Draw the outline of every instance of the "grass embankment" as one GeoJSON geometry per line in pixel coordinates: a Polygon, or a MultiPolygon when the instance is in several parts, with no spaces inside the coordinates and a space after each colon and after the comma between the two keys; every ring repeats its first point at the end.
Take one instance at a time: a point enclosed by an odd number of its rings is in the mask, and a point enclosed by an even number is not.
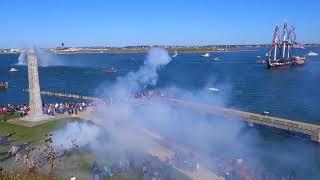
{"type": "Polygon", "coordinates": [[[31,141],[35,143],[36,143],[43,139],[45,135],[53,131],[58,128],[63,126],[66,122],[67,121],[62,121],[56,120],[58,121],[53,121],[43,124],[33,127],[29,127],[7,123],[0,123],[0,136],[5,135],[9,133],[16,133],[15,135],[11,137],[14,143],[19,143],[27,141],[31,141]]]}
{"type": "MultiPolygon", "coordinates": [[[[53,121],[48,123],[33,127],[27,127],[19,125],[10,124],[5,122],[8,119],[18,117],[15,115],[6,115],[5,120],[0,123],[0,136],[6,135],[9,133],[17,133],[11,137],[12,143],[10,144],[17,144],[26,142],[31,140],[33,146],[40,144],[44,141],[45,135],[63,126],[67,121],[53,121]]],[[[4,169],[4,172],[0,172],[0,179],[5,179],[9,180],[14,179],[37,180],[48,179],[48,175],[38,174],[31,174],[22,170],[16,169],[18,170],[14,170],[6,171],[9,169],[4,169]]],[[[3,169],[5,167],[9,164],[9,168],[14,159],[9,159],[9,162],[2,162],[1,164],[3,169]]],[[[10,145],[6,146],[0,146],[0,152],[5,152],[12,146],[10,145]]],[[[63,179],[61,178],[55,178],[58,179],[63,179]]],[[[5,117],[0,117],[3,118],[5,117]]]]}
{"type": "MultiPolygon", "coordinates": [[[[92,179],[91,170],[91,166],[93,161],[97,161],[103,164],[109,164],[110,162],[117,161],[115,157],[110,153],[106,152],[105,157],[98,157],[90,153],[91,152],[82,151],[79,153],[72,153],[62,158],[61,164],[57,166],[56,173],[59,178],[57,177],[54,179],[68,179],[74,175],[80,179],[92,179]]],[[[46,134],[53,132],[58,129],[64,126],[68,122],[71,120],[57,120],[33,127],[28,127],[6,123],[0,123],[0,136],[3,135],[14,132],[16,134],[9,139],[13,140],[12,144],[17,144],[22,143],[28,141],[32,141],[32,145],[33,147],[44,143],[46,134]]],[[[4,162],[6,164],[0,164],[3,167],[7,167],[3,176],[0,175],[0,179],[23,179],[27,180],[48,179],[47,173],[41,174],[32,174],[28,173],[23,170],[19,170],[13,171],[10,167],[14,167],[14,159],[10,159],[4,162]],[[13,166],[9,165],[12,164],[13,166]]],[[[142,168],[141,164],[135,166],[130,168],[129,172],[119,175],[114,175],[111,179],[118,180],[139,180],[144,178],[142,172],[142,168]]],[[[170,179],[190,179],[171,167],[170,172],[170,179]]],[[[10,146],[0,146],[0,152],[4,152],[8,150],[10,146]]],[[[77,118],[76,121],[80,121],[77,118]]],[[[107,179],[105,176],[103,179],[107,179]]]]}

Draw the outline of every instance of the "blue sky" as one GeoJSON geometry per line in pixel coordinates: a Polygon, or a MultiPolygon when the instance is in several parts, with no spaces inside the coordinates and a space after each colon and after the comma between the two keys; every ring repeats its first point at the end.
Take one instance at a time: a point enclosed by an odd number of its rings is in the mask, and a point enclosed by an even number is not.
{"type": "Polygon", "coordinates": [[[282,24],[285,19],[296,27],[296,33],[299,41],[320,43],[320,0],[214,0],[88,0],[1,0],[0,7],[1,24],[0,29],[0,48],[19,47],[29,46],[35,44],[42,47],[57,47],[63,40],[67,46],[118,46],[150,44],[185,45],[232,44],[270,43],[275,25],[282,24]]]}

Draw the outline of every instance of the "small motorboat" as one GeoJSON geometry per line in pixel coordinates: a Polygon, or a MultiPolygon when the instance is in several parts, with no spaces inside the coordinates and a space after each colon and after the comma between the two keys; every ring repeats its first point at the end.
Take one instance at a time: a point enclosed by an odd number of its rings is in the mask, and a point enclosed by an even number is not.
{"type": "Polygon", "coordinates": [[[216,57],[212,60],[215,61],[220,61],[220,58],[216,57]]]}
{"type": "Polygon", "coordinates": [[[202,57],[206,57],[206,58],[211,56],[209,55],[211,54],[207,53],[200,56],[202,57]]]}
{"type": "Polygon", "coordinates": [[[304,65],[305,63],[305,58],[297,56],[295,58],[294,65],[304,65]]]}
{"type": "Polygon", "coordinates": [[[211,87],[210,89],[209,87],[209,91],[217,92],[221,91],[217,88],[215,88],[211,87]]]}
{"type": "Polygon", "coordinates": [[[258,56],[256,57],[260,59],[261,57],[262,56],[258,56]]]}
{"type": "Polygon", "coordinates": [[[0,89],[7,89],[8,87],[8,82],[0,82],[0,89]]]}
{"type": "Polygon", "coordinates": [[[308,54],[308,56],[318,56],[318,53],[317,53],[310,51],[308,54]]]}
{"type": "Polygon", "coordinates": [[[10,72],[17,72],[18,70],[17,69],[13,67],[14,68],[10,68],[9,71],[10,72]]]}
{"type": "Polygon", "coordinates": [[[117,71],[113,66],[112,68],[107,70],[106,73],[111,74],[113,74],[117,72],[117,71]]]}
{"type": "Polygon", "coordinates": [[[306,60],[306,57],[295,56],[296,59],[305,60],[306,60]]]}
{"type": "Polygon", "coordinates": [[[264,64],[268,62],[265,60],[257,60],[256,63],[260,64],[264,64]]]}

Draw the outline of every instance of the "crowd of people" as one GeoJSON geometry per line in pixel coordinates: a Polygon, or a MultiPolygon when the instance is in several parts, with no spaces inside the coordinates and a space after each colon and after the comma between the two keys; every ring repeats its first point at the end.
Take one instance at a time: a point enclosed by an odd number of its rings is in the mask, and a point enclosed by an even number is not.
{"type": "Polygon", "coordinates": [[[286,175],[281,175],[273,173],[263,168],[258,168],[257,166],[249,168],[249,166],[245,161],[245,160],[240,158],[236,159],[229,160],[223,159],[220,158],[215,164],[217,165],[216,169],[217,175],[224,177],[227,180],[237,179],[250,180],[281,180],[294,180],[296,179],[296,175],[295,171],[291,171],[286,175]]]}
{"type": "Polygon", "coordinates": [[[91,106],[91,103],[89,102],[77,102],[79,103],[71,102],[67,102],[63,103],[56,103],[46,104],[43,106],[43,110],[45,114],[53,116],[56,114],[63,114],[68,113],[69,115],[76,114],[79,112],[85,111],[87,108],[87,107],[91,106]]]}
{"type": "MultiPolygon", "coordinates": [[[[63,114],[68,113],[69,115],[76,114],[85,110],[90,106],[93,104],[90,102],[65,102],[63,103],[53,103],[43,104],[43,113],[48,115],[53,116],[57,114],[63,114]]],[[[13,104],[9,104],[6,106],[0,106],[0,115],[12,115],[16,113],[17,114],[21,116],[25,116],[29,114],[30,110],[29,106],[26,104],[19,105],[15,106],[13,104]]]]}
{"type": "Polygon", "coordinates": [[[176,151],[174,154],[173,158],[171,160],[175,166],[181,169],[187,170],[194,173],[198,171],[200,167],[199,162],[193,154],[180,152],[176,151]]]}
{"type": "Polygon", "coordinates": [[[174,169],[170,163],[164,162],[155,156],[145,155],[130,152],[120,158],[121,159],[116,158],[107,163],[100,163],[100,164],[96,161],[94,161],[91,167],[91,172],[94,180],[102,179],[105,177],[109,178],[115,175],[119,175],[128,176],[138,173],[138,174],[142,173],[141,179],[146,180],[150,180],[171,179],[174,175],[174,169]],[[137,170],[142,170],[139,172],[134,172],[137,170]]]}
{"type": "MultiPolygon", "coordinates": [[[[51,103],[43,104],[43,113],[49,115],[53,116],[56,114],[63,114],[68,113],[69,115],[73,114],[77,114],[79,112],[86,110],[88,106],[92,106],[102,104],[107,104],[109,105],[117,102],[118,100],[115,98],[109,97],[111,98],[105,98],[97,100],[94,102],[87,101],[85,102],[73,102],[55,103],[51,103]]],[[[8,115],[16,113],[20,115],[21,116],[25,116],[29,114],[30,110],[29,106],[27,104],[23,104],[19,105],[16,106],[12,104],[7,104],[9,105],[4,105],[0,106],[0,115],[8,115]]],[[[138,92],[133,94],[129,96],[129,101],[150,99],[151,98],[160,98],[169,97],[168,95],[161,91],[147,90],[149,91],[138,92]]]]}
{"type": "Polygon", "coordinates": [[[15,113],[19,113],[22,117],[23,116],[27,115],[30,109],[29,109],[28,105],[24,104],[16,106],[13,105],[13,104],[9,104],[6,106],[0,106],[0,115],[11,115],[15,113]]]}

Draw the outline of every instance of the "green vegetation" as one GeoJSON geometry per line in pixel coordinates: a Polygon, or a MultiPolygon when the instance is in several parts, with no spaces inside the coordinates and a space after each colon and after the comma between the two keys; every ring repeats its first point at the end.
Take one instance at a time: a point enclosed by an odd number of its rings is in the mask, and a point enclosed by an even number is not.
{"type": "MultiPolygon", "coordinates": [[[[97,156],[86,151],[81,150],[78,152],[71,152],[62,158],[57,159],[56,170],[54,174],[54,179],[68,179],[74,175],[80,179],[92,179],[91,170],[92,162],[97,161],[101,165],[109,165],[112,163],[117,163],[120,158],[111,152],[107,152],[102,156],[97,156]]],[[[32,146],[36,146],[40,144],[45,144],[47,136],[44,136],[64,126],[67,122],[74,121],[79,121],[79,119],[72,120],[61,120],[53,121],[33,127],[28,127],[6,123],[0,123],[0,135],[5,135],[11,132],[17,133],[10,138],[14,144],[22,143],[28,141],[32,141],[32,146]]],[[[50,179],[49,173],[40,171],[36,173],[29,172],[22,167],[22,169],[16,169],[15,163],[13,158],[1,164],[2,168],[6,167],[5,171],[0,172],[0,179],[26,179],[24,180],[50,179]]],[[[130,168],[128,172],[120,175],[114,175],[111,179],[118,180],[136,180],[143,179],[142,168],[141,161],[151,155],[148,155],[143,153],[139,153],[139,162],[130,168]]],[[[170,179],[189,179],[186,175],[182,174],[172,167],[168,167],[170,172],[170,179]]],[[[9,146],[0,146],[0,152],[4,152],[8,150],[9,146]]],[[[155,160],[159,165],[163,163],[159,160],[155,160]]]]}
{"type": "MultiPolygon", "coordinates": [[[[36,180],[43,180],[50,179],[48,175],[36,174],[30,173],[26,171],[22,170],[14,170],[16,171],[4,172],[0,172],[0,179],[3,180],[36,180]]],[[[67,180],[67,178],[64,178],[56,177],[53,179],[58,180],[67,180]]]]}
{"type": "MultiPolygon", "coordinates": [[[[20,114],[18,113],[12,113],[14,114],[0,115],[0,123],[3,123],[10,119],[16,118],[20,117],[20,114]]],[[[1,134],[1,130],[0,132],[1,134]]]]}
{"type": "Polygon", "coordinates": [[[5,135],[11,132],[12,134],[12,132],[17,133],[11,138],[15,143],[19,143],[27,141],[31,141],[35,143],[38,142],[43,139],[44,135],[49,133],[58,128],[64,125],[67,122],[56,120],[58,121],[53,121],[40,125],[33,127],[29,127],[7,123],[0,123],[0,136],[5,135]]]}

